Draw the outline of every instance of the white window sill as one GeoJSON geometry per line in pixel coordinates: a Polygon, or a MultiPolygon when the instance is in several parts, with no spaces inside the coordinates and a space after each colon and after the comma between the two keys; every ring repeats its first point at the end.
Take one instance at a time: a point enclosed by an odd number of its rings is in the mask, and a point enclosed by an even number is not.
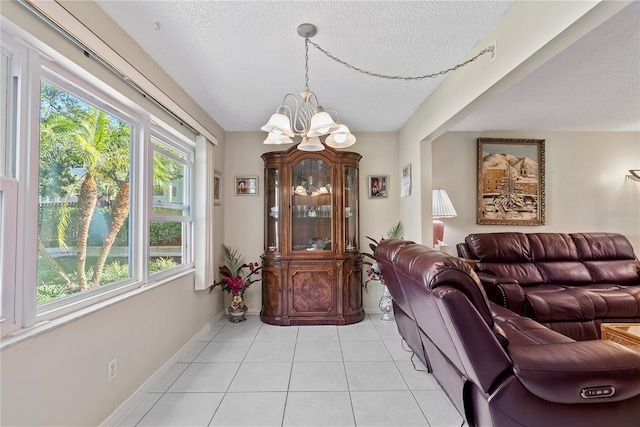
{"type": "Polygon", "coordinates": [[[10,333],[1,339],[0,344],[0,351],[7,349],[61,327],[125,300],[180,278],[189,274],[194,274],[193,268],[176,274],[153,283],[144,284],[137,288],[84,308],[78,310],[74,312],[51,320],[47,320],[39,322],[30,327],[20,329],[10,333]]]}

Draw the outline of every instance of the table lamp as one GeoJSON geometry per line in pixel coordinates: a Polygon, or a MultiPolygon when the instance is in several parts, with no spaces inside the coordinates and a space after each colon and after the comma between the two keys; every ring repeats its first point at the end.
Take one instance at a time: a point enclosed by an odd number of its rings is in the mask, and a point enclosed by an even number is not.
{"type": "Polygon", "coordinates": [[[455,209],[447,193],[444,189],[434,189],[432,192],[432,205],[433,227],[433,246],[443,242],[444,228],[444,223],[439,219],[444,218],[452,218],[457,216],[455,209]]]}

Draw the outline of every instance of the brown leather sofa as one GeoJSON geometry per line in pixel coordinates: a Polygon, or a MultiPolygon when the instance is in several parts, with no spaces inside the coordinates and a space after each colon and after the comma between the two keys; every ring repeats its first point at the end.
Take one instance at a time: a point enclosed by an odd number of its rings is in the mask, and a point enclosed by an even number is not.
{"type": "Polygon", "coordinates": [[[489,301],[476,274],[465,261],[412,242],[384,239],[376,249],[375,255],[394,300],[395,316],[400,333],[420,358],[429,362],[434,376],[470,426],[636,426],[640,417],[640,355],[613,342],[601,340],[576,341],[489,301]]]}
{"type": "Polygon", "coordinates": [[[609,233],[524,233],[507,232],[470,234],[457,247],[460,256],[477,262],[476,269],[490,300],[504,306],[517,313],[534,319],[546,326],[577,340],[597,339],[600,335],[600,323],[640,322],[640,264],[628,239],[621,234],[609,233]]]}

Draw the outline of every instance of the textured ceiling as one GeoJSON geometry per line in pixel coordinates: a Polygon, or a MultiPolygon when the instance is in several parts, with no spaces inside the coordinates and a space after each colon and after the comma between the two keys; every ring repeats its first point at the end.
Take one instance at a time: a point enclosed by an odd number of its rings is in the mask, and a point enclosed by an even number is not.
{"type": "Polygon", "coordinates": [[[635,2],[614,16],[522,80],[451,128],[451,130],[553,130],[576,131],[640,131],[640,2],[635,2]]]}
{"type": "MultiPolygon", "coordinates": [[[[512,1],[101,1],[97,3],[227,131],[256,131],[266,122],[286,93],[297,93],[304,89],[304,39],[295,33],[299,23],[309,22],[318,26],[318,33],[312,40],[336,56],[361,68],[379,73],[398,75],[420,75],[439,71],[459,63],[468,53],[486,46],[473,47],[511,5],[512,1]]],[[[549,129],[640,130],[640,93],[639,11],[636,3],[622,11],[612,23],[598,29],[551,61],[456,125],[455,130],[549,129]]],[[[415,82],[384,80],[363,75],[334,62],[311,46],[309,52],[309,85],[323,106],[335,108],[352,131],[397,131],[444,78],[442,77],[415,82]]]]}

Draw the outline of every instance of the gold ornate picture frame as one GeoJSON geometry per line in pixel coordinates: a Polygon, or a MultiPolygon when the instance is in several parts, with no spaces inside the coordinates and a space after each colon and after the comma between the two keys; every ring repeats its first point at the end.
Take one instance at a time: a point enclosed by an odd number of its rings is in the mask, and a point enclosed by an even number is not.
{"type": "Polygon", "coordinates": [[[544,139],[514,139],[478,138],[477,143],[478,172],[477,183],[477,223],[481,224],[522,226],[523,225],[545,225],[545,156],[544,139]]]}

